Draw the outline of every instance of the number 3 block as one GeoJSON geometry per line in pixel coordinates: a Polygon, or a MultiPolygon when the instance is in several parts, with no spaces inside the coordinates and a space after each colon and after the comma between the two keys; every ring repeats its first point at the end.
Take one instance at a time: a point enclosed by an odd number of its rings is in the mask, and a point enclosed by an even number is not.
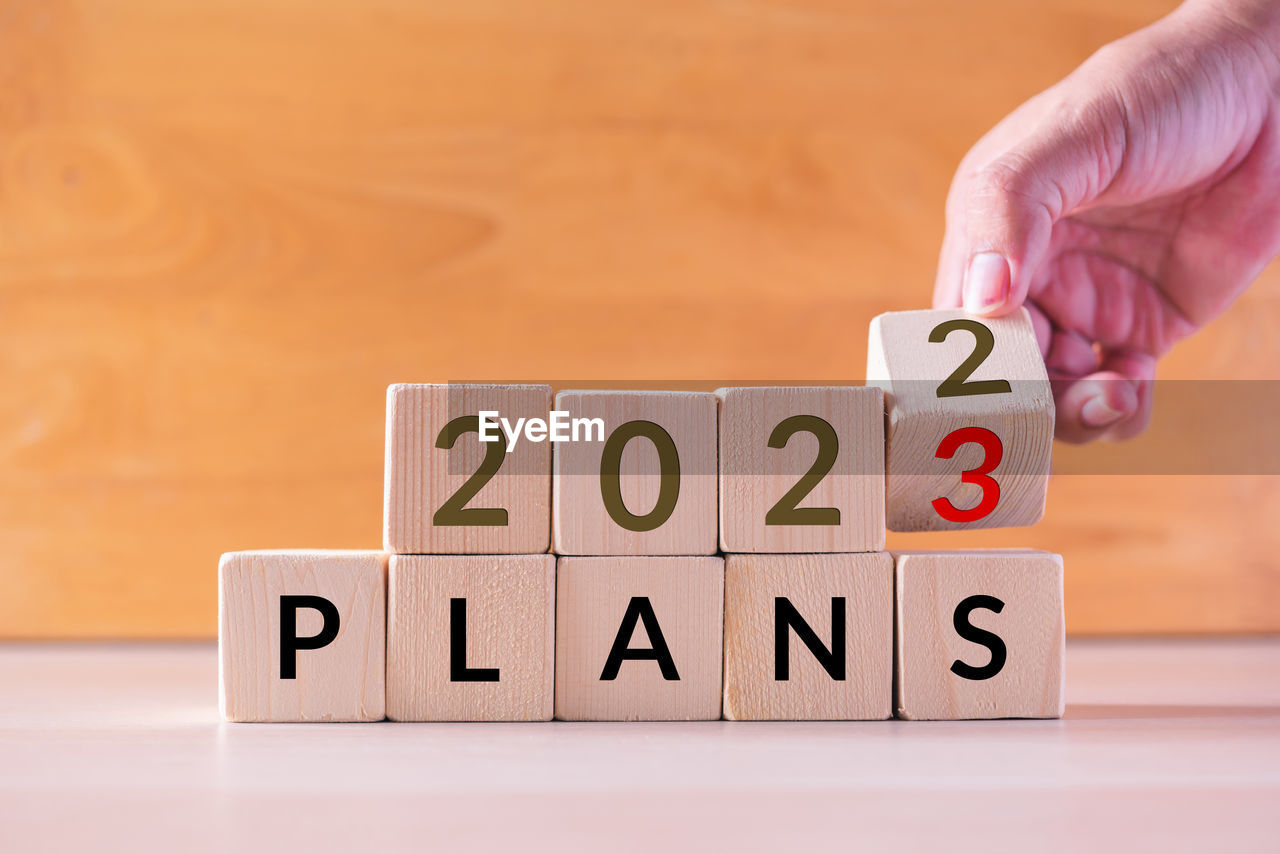
{"type": "Polygon", "coordinates": [[[1051,389],[1029,316],[1025,310],[998,319],[973,318],[958,309],[883,313],[870,326],[867,383],[884,389],[887,410],[886,499],[887,527],[894,532],[1032,525],[1044,514],[1055,415],[1051,389]]]}
{"type": "Polygon", "coordinates": [[[489,433],[504,438],[497,442],[480,442],[478,413],[491,410],[514,425],[521,418],[547,419],[551,398],[549,385],[396,384],[388,387],[384,506],[384,549],[400,554],[445,553],[489,554],[544,553],[549,549],[551,443],[529,441],[521,434],[510,442],[501,426],[490,421],[489,433]]]}

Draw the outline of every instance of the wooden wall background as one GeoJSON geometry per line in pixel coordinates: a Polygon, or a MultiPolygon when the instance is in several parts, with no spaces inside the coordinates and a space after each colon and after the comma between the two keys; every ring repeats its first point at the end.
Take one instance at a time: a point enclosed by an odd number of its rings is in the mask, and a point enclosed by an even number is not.
{"type": "MultiPolygon", "coordinates": [[[[867,321],[877,312],[928,305],[949,175],[970,143],[1020,100],[1060,78],[1098,46],[1167,12],[1168,0],[983,0],[719,0],[440,2],[372,0],[0,0],[0,635],[10,637],[213,636],[216,561],[224,549],[299,545],[378,546],[385,386],[392,381],[479,378],[621,381],[858,380],[863,375],[867,321]]],[[[895,545],[1037,545],[1067,554],[1069,627],[1079,633],[1280,630],[1280,484],[1276,477],[1055,477],[1046,520],[1038,529],[958,536],[891,538],[895,545]]],[[[1168,360],[1164,377],[1280,378],[1280,271],[1274,268],[1231,313],[1168,360]]]]}

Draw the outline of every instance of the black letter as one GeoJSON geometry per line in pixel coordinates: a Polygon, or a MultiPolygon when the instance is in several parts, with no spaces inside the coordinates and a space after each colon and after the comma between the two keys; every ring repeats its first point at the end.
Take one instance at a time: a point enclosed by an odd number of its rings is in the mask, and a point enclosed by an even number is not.
{"type": "Polygon", "coordinates": [[[313,650],[321,648],[332,642],[337,636],[340,624],[339,612],[331,601],[322,597],[310,595],[281,595],[280,600],[280,679],[296,679],[296,651],[301,650],[313,650]],[[309,608],[320,612],[323,622],[318,634],[303,639],[296,636],[296,617],[298,608],[309,608]]]}
{"type": "Polygon", "coordinates": [[[499,682],[499,668],[468,668],[466,661],[466,598],[451,598],[450,619],[450,682],[499,682]]]}
{"type": "Polygon", "coordinates": [[[956,659],[951,666],[951,671],[962,678],[978,681],[992,678],[1000,672],[1007,659],[1006,645],[1000,637],[993,633],[974,626],[968,620],[970,613],[977,609],[986,609],[998,614],[1003,610],[1004,603],[996,597],[985,595],[974,595],[963,600],[957,607],[953,616],[953,624],[956,631],[963,639],[985,646],[991,650],[991,661],[983,667],[974,667],[956,659]]]}
{"type": "Polygon", "coordinates": [[[648,597],[632,597],[625,612],[619,629],[601,675],[601,681],[612,681],[618,677],[621,664],[625,660],[657,660],[664,680],[677,682],[680,678],[648,597]],[[653,647],[648,649],[630,649],[629,645],[638,621],[643,621],[645,631],[653,647]]]}
{"type": "Polygon", "coordinates": [[[789,681],[789,628],[794,629],[795,633],[833,680],[842,681],[846,680],[846,601],[844,597],[833,597],[831,606],[832,647],[829,651],[787,597],[775,597],[775,681],[789,681]]]}

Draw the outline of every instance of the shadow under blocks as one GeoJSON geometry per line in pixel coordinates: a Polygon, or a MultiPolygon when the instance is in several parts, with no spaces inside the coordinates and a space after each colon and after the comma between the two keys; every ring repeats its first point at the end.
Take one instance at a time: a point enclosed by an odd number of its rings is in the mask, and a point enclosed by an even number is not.
{"type": "Polygon", "coordinates": [[[1044,512],[1054,414],[1048,380],[1026,312],[981,321],[949,310],[889,313],[872,320],[866,386],[723,388],[715,392],[563,390],[516,384],[395,384],[387,392],[383,549],[364,551],[304,549],[226,553],[219,565],[220,703],[227,721],[339,721],[934,720],[1061,717],[1064,693],[1063,561],[1036,549],[885,552],[885,532],[1033,525],[1044,512]]]}

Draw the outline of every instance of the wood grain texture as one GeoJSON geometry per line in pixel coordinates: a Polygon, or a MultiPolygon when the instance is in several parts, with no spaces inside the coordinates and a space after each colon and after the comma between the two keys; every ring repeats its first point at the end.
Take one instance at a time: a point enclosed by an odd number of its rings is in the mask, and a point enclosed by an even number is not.
{"type": "Polygon", "coordinates": [[[939,397],[937,388],[975,352],[975,334],[958,328],[939,342],[930,341],[930,332],[946,321],[969,318],[962,310],[922,310],[881,314],[871,321],[867,365],[867,382],[884,388],[886,408],[886,504],[888,529],[903,532],[1035,525],[1043,516],[1048,486],[1055,414],[1052,393],[1027,310],[1022,309],[1008,316],[980,321],[994,335],[994,349],[965,379],[966,384],[1005,380],[1009,392],[939,397]],[[998,465],[989,472],[999,488],[998,501],[992,511],[973,521],[954,521],[941,516],[931,502],[940,497],[962,511],[977,507],[985,495],[980,484],[961,481],[961,473],[982,466],[987,458],[983,448],[971,442],[959,446],[949,458],[939,458],[940,442],[955,430],[971,427],[987,430],[997,435],[1003,452],[998,465]]]}
{"type": "Polygon", "coordinates": [[[894,559],[886,552],[856,554],[788,555],[728,555],[725,569],[724,718],[732,720],[883,720],[892,716],[894,559]],[[833,599],[845,599],[841,612],[845,621],[843,679],[834,679],[790,628],[788,680],[776,680],[775,600],[785,596],[829,652],[836,648],[832,629],[833,599]]]}
{"type": "MultiPolygon", "coordinates": [[[[724,559],[717,557],[626,557],[561,557],[557,567],[555,717],[561,720],[713,720],[721,718],[724,587],[724,559]],[[665,679],[656,660],[623,661],[614,680],[600,679],[632,597],[647,597],[674,664],[678,680],[665,679]]],[[[629,649],[654,649],[643,622],[638,622],[629,639],[629,649]]]]}
{"type": "Polygon", "coordinates": [[[1065,639],[1063,609],[1063,558],[1059,555],[1033,550],[991,550],[896,552],[896,660],[895,703],[898,717],[922,720],[993,718],[1061,718],[1065,701],[1065,639]],[[964,678],[951,670],[955,661],[980,669],[994,660],[991,648],[961,637],[954,624],[957,605],[974,595],[993,597],[1004,604],[998,612],[985,607],[969,611],[965,623],[998,636],[1008,655],[1002,668],[987,679],[964,678]]]}
{"type": "MultiPolygon", "coordinates": [[[[518,418],[549,418],[551,387],[542,385],[458,384],[393,384],[387,391],[383,548],[392,553],[546,553],[550,542],[550,442],[529,442],[521,436],[513,437],[498,469],[463,507],[462,514],[472,509],[505,509],[506,525],[436,525],[434,514],[472,479],[493,449],[506,443],[482,443],[476,430],[455,437],[451,447],[441,449],[437,439],[453,419],[477,417],[480,411],[496,412],[514,424],[518,418]]],[[[501,432],[500,425],[489,432],[501,432]]]]}
{"type": "MultiPolygon", "coordinates": [[[[225,553],[219,565],[219,689],[222,714],[225,720],[245,722],[376,721],[384,718],[386,572],[387,556],[380,552],[304,550],[225,553]],[[296,677],[281,679],[281,595],[313,595],[329,600],[340,615],[337,636],[324,647],[296,652],[296,677]]],[[[316,609],[297,608],[296,633],[299,639],[319,634],[324,620],[316,609]]]]}
{"type": "MultiPolygon", "coordinates": [[[[706,392],[628,391],[562,391],[556,395],[556,409],[566,411],[574,418],[603,419],[605,441],[559,442],[554,446],[552,517],[554,552],[563,555],[712,555],[717,550],[717,402],[714,395],[706,392]],[[619,525],[607,510],[602,488],[601,457],[614,431],[635,420],[657,424],[674,445],[678,483],[675,504],[664,522],[650,530],[629,530],[619,525]]],[[[658,503],[663,493],[662,457],[654,440],[639,435],[624,444],[621,457],[618,487],[625,510],[638,517],[661,512],[658,503]]]]}
{"type": "Polygon", "coordinates": [[[719,490],[720,547],[725,552],[780,553],[821,552],[871,552],[883,550],[885,533],[884,402],[881,388],[837,387],[792,387],[730,388],[716,390],[720,401],[719,490]],[[840,513],[838,524],[766,524],[767,513],[811,470],[823,446],[817,434],[801,429],[791,434],[782,448],[769,447],[773,431],[787,419],[814,415],[830,425],[837,441],[838,453],[817,484],[794,506],[800,508],[833,508],[840,513]]]}
{"type": "Polygon", "coordinates": [[[398,721],[550,721],[553,712],[555,573],[556,558],[551,555],[439,556],[392,555],[389,569],[387,631],[387,718],[398,721]],[[497,681],[451,681],[451,601],[457,597],[466,601],[466,667],[498,669],[497,681]]]}
{"type": "MultiPolygon", "coordinates": [[[[302,8],[276,0],[50,0],[0,3],[0,518],[0,635],[7,637],[215,637],[216,592],[208,577],[221,552],[279,542],[374,548],[380,544],[386,385],[407,379],[531,381],[709,389],[728,385],[860,382],[872,316],[930,304],[948,182],[966,149],[1019,102],[1061,78],[1100,46],[1169,12],[1176,0],[1003,0],[888,2],[627,3],[560,0],[464,3],[314,0],[302,8]]],[[[1054,477],[1046,517],[1034,530],[890,535],[891,548],[1036,545],[1068,555],[1070,624],[1073,633],[1280,631],[1280,482],[1274,477],[1101,475],[1054,477]]],[[[1280,267],[1271,267],[1237,305],[1161,363],[1160,377],[1280,380],[1280,267]]],[[[1170,422],[1166,397],[1157,389],[1153,428],[1170,422]]],[[[1065,450],[1088,461],[1097,446],[1065,450]]]]}

